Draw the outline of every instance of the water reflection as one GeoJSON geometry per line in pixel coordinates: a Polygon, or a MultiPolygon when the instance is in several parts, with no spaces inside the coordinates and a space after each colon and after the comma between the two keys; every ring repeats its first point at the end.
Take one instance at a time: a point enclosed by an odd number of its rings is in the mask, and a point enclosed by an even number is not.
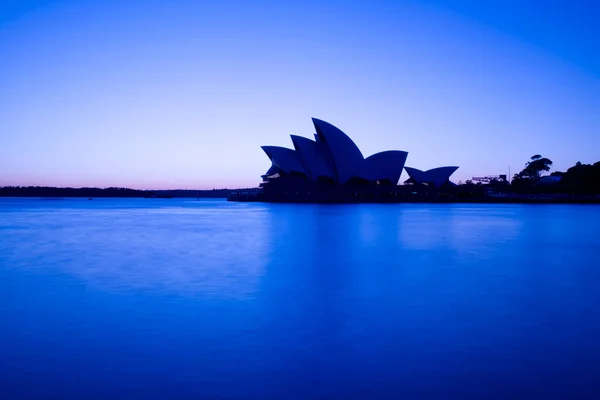
{"type": "MultiPolygon", "coordinates": [[[[103,207],[95,209],[68,208],[69,203],[61,202],[61,208],[23,211],[11,214],[3,226],[4,238],[1,250],[6,264],[33,269],[68,273],[85,280],[88,284],[112,290],[124,290],[139,289],[194,294],[206,294],[230,297],[248,296],[256,291],[268,252],[270,234],[266,210],[260,207],[244,210],[219,201],[219,203],[187,202],[186,206],[133,208],[103,207]]],[[[75,201],[74,206],[82,206],[75,201]]]]}
{"type": "Polygon", "coordinates": [[[109,200],[97,202],[0,208],[0,308],[4,329],[0,331],[0,386],[21,397],[84,398],[91,388],[101,398],[131,398],[143,393],[145,398],[511,398],[516,391],[534,398],[564,397],[575,392],[600,393],[596,377],[600,372],[600,330],[597,255],[600,251],[599,207],[562,207],[410,205],[330,205],[236,204],[223,202],[155,202],[109,200]]]}

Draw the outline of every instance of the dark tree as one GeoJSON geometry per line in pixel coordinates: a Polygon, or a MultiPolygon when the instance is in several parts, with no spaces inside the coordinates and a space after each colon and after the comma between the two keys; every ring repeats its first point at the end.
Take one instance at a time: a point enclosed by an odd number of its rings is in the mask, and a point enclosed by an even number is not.
{"type": "Polygon", "coordinates": [[[553,163],[550,159],[543,157],[539,154],[531,157],[530,161],[526,163],[525,167],[522,171],[515,175],[514,179],[527,179],[534,182],[540,178],[542,173],[550,170],[553,163]]]}
{"type": "Polygon", "coordinates": [[[600,194],[600,161],[592,165],[580,163],[582,162],[577,162],[576,165],[567,170],[562,177],[561,184],[565,190],[567,192],[579,194],[600,194]]]}

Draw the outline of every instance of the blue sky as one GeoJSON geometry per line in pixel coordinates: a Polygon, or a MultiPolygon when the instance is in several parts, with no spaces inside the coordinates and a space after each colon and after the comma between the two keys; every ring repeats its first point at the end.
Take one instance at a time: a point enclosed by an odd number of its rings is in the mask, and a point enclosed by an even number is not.
{"type": "Polygon", "coordinates": [[[578,162],[592,163],[600,160],[600,28],[596,24],[600,6],[589,1],[310,1],[293,2],[245,1],[56,1],[0,0],[0,185],[117,186],[145,188],[255,187],[270,163],[260,148],[261,144],[292,146],[289,134],[312,136],[311,116],[329,121],[348,133],[366,155],[389,148],[409,151],[407,166],[426,169],[444,165],[460,165],[455,181],[477,176],[519,171],[530,156],[538,153],[551,158],[560,171],[578,162]]]}

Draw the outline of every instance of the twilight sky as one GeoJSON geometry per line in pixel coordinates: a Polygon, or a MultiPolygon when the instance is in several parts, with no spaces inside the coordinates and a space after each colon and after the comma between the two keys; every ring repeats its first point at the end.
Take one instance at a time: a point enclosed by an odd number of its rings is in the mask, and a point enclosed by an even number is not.
{"type": "Polygon", "coordinates": [[[407,166],[426,169],[444,165],[460,165],[453,181],[490,174],[517,173],[531,155],[539,153],[553,160],[557,170],[564,170],[578,161],[591,164],[600,158],[600,3],[587,0],[536,1],[532,0],[311,1],[79,0],[0,0],[0,185],[119,186],[142,188],[256,187],[271,163],[259,147],[266,144],[293,147],[288,135],[313,136],[312,116],[333,123],[351,136],[366,156],[387,149],[408,150],[407,166]]]}

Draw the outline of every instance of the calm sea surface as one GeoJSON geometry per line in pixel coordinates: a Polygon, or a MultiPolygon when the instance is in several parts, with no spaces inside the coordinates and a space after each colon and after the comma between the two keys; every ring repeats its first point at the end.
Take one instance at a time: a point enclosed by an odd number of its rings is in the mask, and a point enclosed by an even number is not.
{"type": "Polygon", "coordinates": [[[300,205],[227,203],[223,200],[136,199],[70,200],[0,199],[0,400],[25,399],[359,399],[600,398],[600,206],[456,205],[300,205]]]}

